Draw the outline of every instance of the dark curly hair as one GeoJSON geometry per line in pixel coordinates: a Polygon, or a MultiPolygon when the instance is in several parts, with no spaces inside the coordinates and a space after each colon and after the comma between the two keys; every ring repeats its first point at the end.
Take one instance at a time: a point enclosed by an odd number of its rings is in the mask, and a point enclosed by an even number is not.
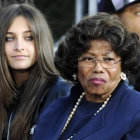
{"type": "Polygon", "coordinates": [[[121,22],[121,21],[113,16],[106,13],[98,13],[94,16],[88,17],[89,16],[84,17],[78,24],[74,26],[66,33],[66,37],[64,41],[58,46],[58,50],[56,52],[55,60],[55,64],[57,68],[60,72],[63,77],[72,81],[73,81],[73,76],[72,78],[73,73],[77,73],[77,66],[78,60],[77,62],[78,57],[80,57],[82,53],[86,52],[90,47],[90,41],[95,39],[104,40],[110,43],[114,52],[119,56],[121,57],[122,71],[128,75],[131,75],[135,73],[136,69],[139,64],[140,52],[140,45],[138,36],[134,33],[132,33],[126,30],[126,29],[121,22]]]}

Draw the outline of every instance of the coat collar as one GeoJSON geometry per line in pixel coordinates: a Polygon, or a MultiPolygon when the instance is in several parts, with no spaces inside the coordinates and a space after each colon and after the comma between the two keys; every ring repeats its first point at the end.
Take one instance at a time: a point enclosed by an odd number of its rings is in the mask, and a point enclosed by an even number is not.
{"type": "Polygon", "coordinates": [[[81,85],[82,84],[78,83],[76,85],[72,87],[70,96],[72,97],[73,103],[76,103],[78,99],[82,93],[83,91],[84,93],[84,90],[81,85]]]}

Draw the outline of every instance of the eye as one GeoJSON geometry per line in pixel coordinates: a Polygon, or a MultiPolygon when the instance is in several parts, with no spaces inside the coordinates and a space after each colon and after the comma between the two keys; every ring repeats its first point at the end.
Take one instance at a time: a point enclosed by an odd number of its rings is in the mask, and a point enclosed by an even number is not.
{"type": "Polygon", "coordinates": [[[138,12],[134,13],[138,16],[140,16],[140,11],[138,12]]]}
{"type": "Polygon", "coordinates": [[[28,36],[24,38],[28,41],[32,41],[33,39],[33,37],[32,36],[28,36]]]}
{"type": "Polygon", "coordinates": [[[81,59],[79,60],[84,61],[94,61],[94,58],[92,57],[88,57],[84,56],[86,57],[81,57],[81,59]]]}
{"type": "Polygon", "coordinates": [[[115,59],[113,58],[103,58],[103,61],[106,62],[115,62],[115,59]]]}
{"type": "Polygon", "coordinates": [[[10,41],[14,40],[14,37],[6,37],[5,40],[6,42],[10,42],[10,41]]]}
{"type": "Polygon", "coordinates": [[[132,12],[137,16],[140,16],[140,7],[139,6],[133,9],[132,8],[132,12]],[[134,11],[133,12],[133,10],[134,10],[134,11]]]}

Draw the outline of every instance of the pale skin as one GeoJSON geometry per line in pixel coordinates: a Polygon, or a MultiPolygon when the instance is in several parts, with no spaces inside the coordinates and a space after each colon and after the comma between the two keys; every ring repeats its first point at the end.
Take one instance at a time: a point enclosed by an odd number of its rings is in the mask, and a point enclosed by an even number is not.
{"type": "MultiPolygon", "coordinates": [[[[121,62],[115,64],[113,68],[108,69],[103,67],[99,61],[95,64],[95,66],[91,68],[86,68],[81,66],[79,61],[78,64],[78,75],[77,73],[78,79],[84,89],[86,96],[86,100],[90,102],[104,102],[114,90],[117,86],[121,79],[120,77],[121,71],[121,62]]],[[[91,46],[90,49],[82,55],[88,54],[89,56],[93,56],[98,59],[101,59],[107,57],[113,58],[116,60],[120,60],[121,58],[116,55],[115,52],[112,51],[112,47],[111,46],[108,42],[101,40],[93,40],[90,42],[91,46]]]]}
{"type": "Polygon", "coordinates": [[[29,25],[27,21],[23,16],[18,16],[20,17],[15,18],[8,30],[6,35],[5,44],[5,52],[8,64],[11,69],[17,87],[21,86],[27,79],[29,75],[31,66],[35,63],[36,59],[36,54],[34,42],[32,35],[32,33],[29,25]]]}
{"type": "Polygon", "coordinates": [[[126,7],[121,13],[120,15],[119,13],[119,16],[121,20],[126,27],[126,28],[132,32],[138,33],[137,34],[139,37],[140,39],[140,1],[139,3],[133,4],[131,5],[126,7]]]}

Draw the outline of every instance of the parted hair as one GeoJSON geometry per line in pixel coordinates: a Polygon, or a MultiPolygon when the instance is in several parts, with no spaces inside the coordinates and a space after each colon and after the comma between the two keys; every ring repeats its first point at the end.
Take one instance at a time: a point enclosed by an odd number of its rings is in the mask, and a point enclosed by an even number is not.
{"type": "Polygon", "coordinates": [[[46,81],[51,77],[59,74],[54,65],[53,41],[50,29],[44,17],[41,12],[34,7],[31,6],[27,4],[13,4],[3,9],[0,13],[0,69],[0,140],[1,140],[5,130],[7,130],[8,122],[8,117],[10,109],[10,108],[16,103],[14,102],[19,100],[17,96],[18,92],[16,88],[16,86],[13,79],[13,76],[8,65],[4,49],[5,47],[5,42],[6,34],[8,29],[12,23],[17,17],[22,16],[26,19],[31,30],[35,46],[37,61],[32,68],[23,93],[21,97],[18,105],[16,109],[16,114],[15,112],[14,117],[11,122],[10,135],[10,139],[15,140],[27,140],[31,123],[34,118],[34,114],[36,110],[36,107],[40,98],[41,94],[41,87],[45,81],[46,81]]]}
{"type": "Polygon", "coordinates": [[[0,0],[0,9],[8,6],[12,4],[20,4],[24,3],[29,4],[33,6],[34,6],[34,1],[32,0],[0,0]]]}
{"type": "Polygon", "coordinates": [[[80,57],[82,53],[86,52],[90,47],[90,41],[95,39],[104,40],[110,43],[114,52],[119,56],[121,57],[121,65],[122,71],[128,75],[133,75],[136,71],[136,69],[139,64],[140,52],[140,45],[138,36],[134,33],[129,32],[124,26],[120,20],[113,16],[109,14],[105,13],[97,13],[96,15],[92,16],[86,16],[77,24],[72,26],[72,28],[68,30],[68,31],[65,36],[65,40],[59,44],[58,49],[56,52],[55,59],[55,64],[58,69],[63,77],[72,81],[73,81],[73,79],[72,74],[77,73],[77,69],[78,57],[80,57]]]}

